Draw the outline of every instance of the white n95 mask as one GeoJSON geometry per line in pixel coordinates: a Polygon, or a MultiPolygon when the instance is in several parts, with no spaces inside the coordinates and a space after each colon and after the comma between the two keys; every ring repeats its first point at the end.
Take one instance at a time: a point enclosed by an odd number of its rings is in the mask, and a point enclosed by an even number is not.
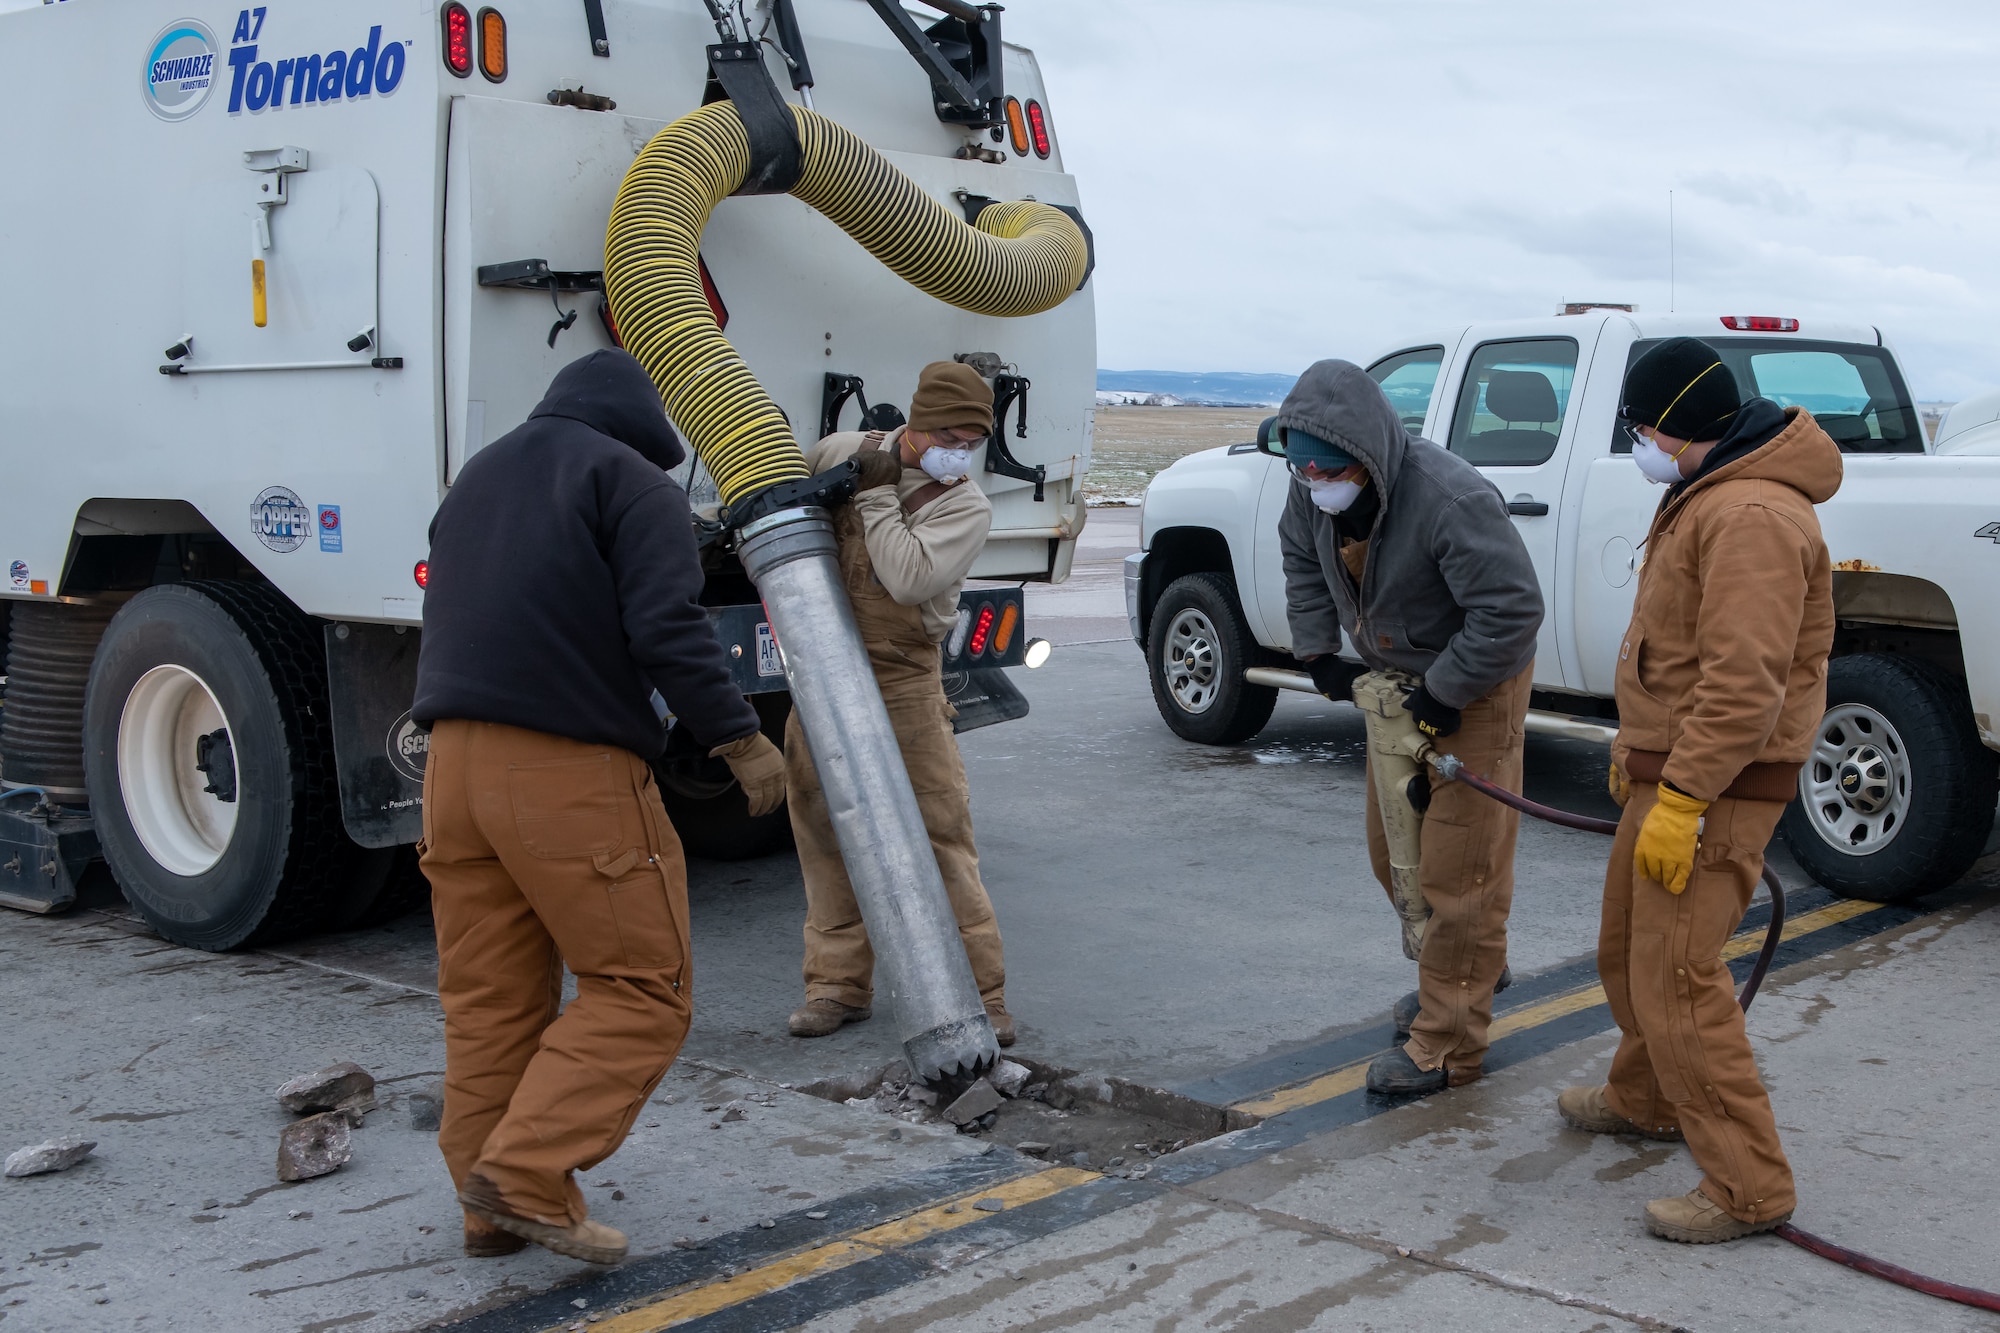
{"type": "Polygon", "coordinates": [[[967,448],[931,447],[918,458],[919,466],[937,482],[950,483],[966,476],[969,471],[971,450],[967,448]]]}
{"type": "Polygon", "coordinates": [[[1307,482],[1314,505],[1325,513],[1336,514],[1346,511],[1358,498],[1362,489],[1362,483],[1352,480],[1309,480],[1307,482]]]}
{"type": "Polygon", "coordinates": [[[1634,443],[1632,454],[1634,462],[1645,477],[1655,484],[1670,485],[1683,480],[1676,456],[1667,454],[1652,438],[1640,437],[1634,443]]]}

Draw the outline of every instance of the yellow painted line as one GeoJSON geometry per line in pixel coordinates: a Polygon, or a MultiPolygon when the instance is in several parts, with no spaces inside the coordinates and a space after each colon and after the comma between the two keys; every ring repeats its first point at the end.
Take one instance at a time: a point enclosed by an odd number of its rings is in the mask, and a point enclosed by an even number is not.
{"type": "MultiPolygon", "coordinates": [[[[818,1275],[843,1268],[995,1215],[972,1207],[972,1202],[997,1197],[1009,1210],[1102,1178],[1099,1173],[1073,1168],[1054,1168],[1028,1176],[996,1184],[813,1248],[787,1255],[744,1273],[707,1284],[682,1289],[657,1301],[601,1320],[590,1326],[594,1333],[655,1333],[736,1305],[818,1275]]],[[[553,1328],[568,1328],[568,1321],[553,1328]]]]}
{"type": "MultiPolygon", "coordinates": [[[[1344,1095],[1363,1087],[1370,1057],[1341,1067],[1310,1080],[1232,1105],[1234,1110],[1267,1118],[1344,1095]]],[[[1607,1002],[1602,984],[1594,984],[1498,1015],[1489,1029],[1489,1040],[1496,1041],[1607,1002]]],[[[1781,931],[1781,941],[1789,941],[1879,909],[1883,904],[1854,900],[1840,900],[1787,921],[1781,931]]],[[[1725,961],[1756,953],[1762,947],[1764,931],[1753,930],[1731,937],[1720,954],[1725,961]]]]}

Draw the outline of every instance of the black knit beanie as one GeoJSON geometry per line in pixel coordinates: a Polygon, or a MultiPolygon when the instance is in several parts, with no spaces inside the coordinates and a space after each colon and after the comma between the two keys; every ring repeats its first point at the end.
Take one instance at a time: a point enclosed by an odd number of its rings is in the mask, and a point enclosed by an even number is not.
{"type": "Polygon", "coordinates": [[[1645,353],[1628,372],[1619,417],[1632,425],[1653,428],[1670,437],[1701,443],[1721,438],[1741,404],[1740,390],[1732,373],[1709,344],[1693,337],[1679,337],[1667,340],[1645,353]]]}

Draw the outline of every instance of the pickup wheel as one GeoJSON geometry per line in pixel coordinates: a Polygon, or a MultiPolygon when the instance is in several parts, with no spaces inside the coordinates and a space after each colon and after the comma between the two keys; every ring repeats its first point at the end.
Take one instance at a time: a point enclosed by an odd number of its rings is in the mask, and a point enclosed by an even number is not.
{"type": "Polygon", "coordinates": [[[1964,685],[1946,672],[1917,660],[1883,653],[1834,659],[1829,668],[1826,709],[1799,780],[1799,798],[1788,807],[1779,828],[1797,861],[1815,880],[1843,896],[1886,903],[1945,886],[1960,878],[1982,852],[1992,825],[1996,796],[1996,755],[1980,744],[1964,685]]]}
{"type": "Polygon", "coordinates": [[[1235,744],[1256,735],[1267,723],[1276,705],[1277,688],[1247,684],[1243,677],[1258,647],[1246,626],[1235,591],[1226,575],[1205,572],[1185,575],[1168,586],[1153,611],[1147,658],[1156,706],[1169,727],[1184,739],[1211,745],[1235,744]]]}

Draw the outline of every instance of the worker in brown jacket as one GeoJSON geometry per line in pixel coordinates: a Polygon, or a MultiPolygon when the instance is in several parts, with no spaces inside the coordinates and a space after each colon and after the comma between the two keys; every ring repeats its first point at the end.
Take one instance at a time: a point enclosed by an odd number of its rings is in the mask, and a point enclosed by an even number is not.
{"type": "Polygon", "coordinates": [[[1835,628],[1829,556],[1813,506],[1834,495],[1843,476],[1839,449],[1807,412],[1758,398],[1742,401],[1732,372],[1706,342],[1676,337],[1650,350],[1631,368],[1620,412],[1638,467],[1669,488],[1649,530],[1632,618],[1620,649],[1615,691],[1620,720],[1609,783],[1624,808],[1606,877],[1598,958],[1600,975],[1622,1037],[1606,1085],[1567,1088],[1557,1100],[1560,1114],[1579,1130],[1686,1141],[1705,1175],[1690,1194],[1649,1202],[1645,1224],[1655,1235],[1692,1244],[1724,1241],[1771,1229],[1792,1216],[1794,1181],[1750,1047],[1722,947],[1741,921],[1762,872],[1764,850],[1795,787],[1824,709],[1826,666],[1835,628]]]}
{"type": "MultiPolygon", "coordinates": [[[[834,515],[842,576],[902,754],[985,1009],[1001,1047],[1014,1044],[1014,1022],[1005,1007],[1002,938],[978,870],[965,773],[942,684],[939,647],[956,619],[960,590],[991,529],[991,503],[968,476],[972,451],[992,428],[992,391],[976,371],[958,362],[936,362],[921,371],[907,426],[886,432],[845,432],[829,436],[807,451],[807,465],[817,473],[852,457],[859,460],[858,493],[834,515]]],[[[872,947],[840,851],[806,739],[795,712],[786,730],[787,795],[806,893],[804,979],[807,1001],[788,1018],[791,1035],[816,1038],[872,1016],[872,947]]]]}

